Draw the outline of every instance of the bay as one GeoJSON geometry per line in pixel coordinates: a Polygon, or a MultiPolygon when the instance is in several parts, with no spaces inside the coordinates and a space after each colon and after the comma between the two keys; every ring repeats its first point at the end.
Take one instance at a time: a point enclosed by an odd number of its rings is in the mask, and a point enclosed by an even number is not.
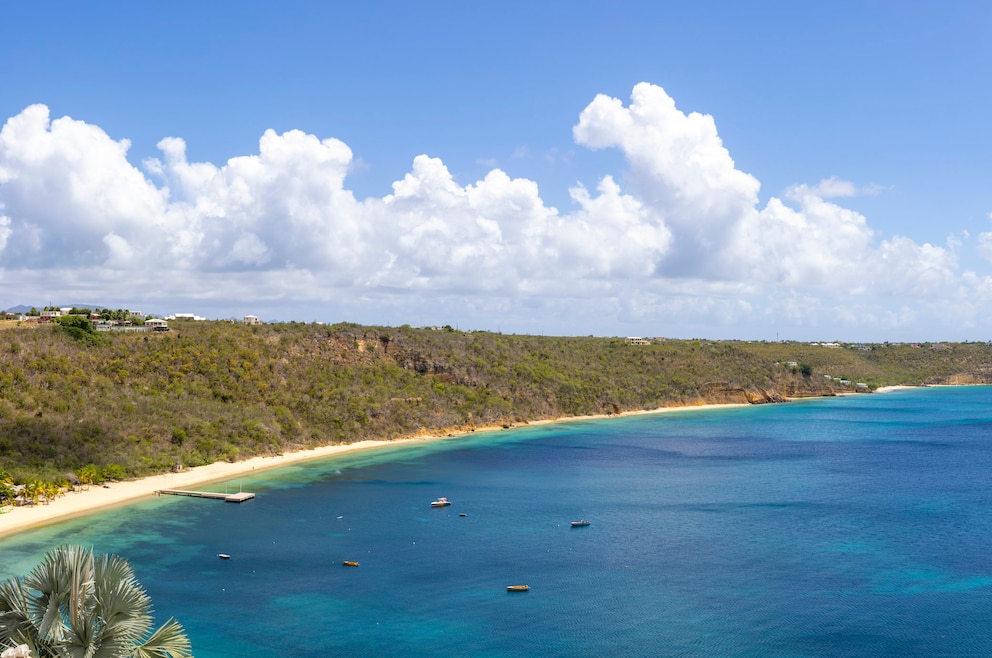
{"type": "Polygon", "coordinates": [[[992,564],[988,555],[992,537],[992,387],[950,387],[904,390],[776,405],[691,411],[543,425],[353,454],[258,474],[212,487],[216,490],[250,489],[259,496],[241,505],[198,499],[162,497],[0,540],[0,578],[25,573],[54,545],[76,543],[127,557],[152,597],[161,620],[174,615],[185,625],[199,658],[238,656],[880,656],[992,656],[992,564]],[[451,507],[430,508],[430,500],[448,496],[451,507]],[[505,591],[514,584],[531,585],[525,594],[505,591]],[[571,528],[578,518],[592,521],[588,527],[571,528]],[[344,559],[361,562],[358,568],[342,567],[344,559]]]}

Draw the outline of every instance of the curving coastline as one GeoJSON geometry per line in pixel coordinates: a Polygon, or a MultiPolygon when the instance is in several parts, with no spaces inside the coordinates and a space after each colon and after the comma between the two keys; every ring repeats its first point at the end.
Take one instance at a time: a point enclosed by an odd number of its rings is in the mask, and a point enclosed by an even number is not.
{"type": "MultiPolygon", "coordinates": [[[[69,493],[47,504],[13,508],[0,516],[0,539],[27,530],[68,520],[113,507],[135,502],[156,495],[157,490],[184,488],[231,479],[251,473],[360,451],[429,441],[452,440],[475,433],[509,429],[502,426],[486,426],[467,429],[463,428],[442,434],[426,434],[389,440],[366,440],[348,444],[333,445],[269,456],[255,457],[236,462],[220,462],[192,468],[178,473],[169,473],[113,483],[107,488],[93,485],[87,489],[69,493]]],[[[526,426],[637,415],[750,406],[735,403],[731,404],[707,404],[634,411],[605,415],[574,416],[531,421],[526,426]]]]}
{"type": "MultiPolygon", "coordinates": [[[[608,414],[573,416],[537,420],[510,426],[495,425],[453,429],[439,434],[426,433],[418,435],[386,440],[365,440],[349,444],[338,444],[268,456],[259,456],[236,462],[218,462],[188,469],[178,473],[167,473],[114,483],[108,488],[93,485],[88,489],[70,493],[47,504],[13,508],[8,512],[0,515],[0,539],[31,529],[68,520],[113,507],[129,504],[155,495],[158,490],[170,488],[188,488],[193,486],[228,480],[255,472],[361,451],[429,441],[452,440],[475,433],[500,431],[517,427],[652,414],[754,406],[748,403],[709,403],[689,406],[671,406],[648,410],[639,410],[608,414]]],[[[921,387],[904,385],[894,385],[877,388],[876,393],[921,387]]],[[[857,395],[853,392],[835,395],[857,395]]],[[[786,400],[811,399],[807,397],[786,400]]]]}

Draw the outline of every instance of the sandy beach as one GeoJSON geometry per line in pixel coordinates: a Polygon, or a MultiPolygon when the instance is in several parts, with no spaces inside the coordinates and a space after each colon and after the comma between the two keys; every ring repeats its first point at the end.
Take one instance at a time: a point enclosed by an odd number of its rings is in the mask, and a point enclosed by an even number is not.
{"type": "MultiPolygon", "coordinates": [[[[12,508],[9,512],[0,515],[0,537],[10,536],[26,529],[47,525],[108,508],[133,502],[153,496],[160,490],[190,488],[208,483],[233,479],[239,476],[268,469],[365,450],[437,440],[455,440],[459,437],[486,431],[504,431],[501,425],[447,431],[442,434],[428,434],[390,440],[368,440],[350,444],[334,445],[270,456],[256,457],[236,462],[219,462],[174,473],[163,474],[109,484],[107,488],[97,485],[78,491],[69,493],[46,504],[12,508]]],[[[516,427],[585,420],[612,418],[624,416],[747,406],[747,404],[714,404],[642,410],[609,415],[579,416],[534,421],[516,427]]]]}
{"type": "Polygon", "coordinates": [[[256,457],[236,462],[220,462],[188,469],[181,472],[156,475],[137,479],[110,483],[107,488],[97,485],[69,493],[46,504],[16,507],[0,516],[0,538],[23,530],[65,520],[110,507],[125,504],[156,495],[157,491],[164,489],[184,489],[211,482],[226,480],[254,472],[347,453],[426,440],[440,439],[444,437],[425,436],[391,441],[363,441],[350,444],[328,446],[271,456],[256,457]]]}

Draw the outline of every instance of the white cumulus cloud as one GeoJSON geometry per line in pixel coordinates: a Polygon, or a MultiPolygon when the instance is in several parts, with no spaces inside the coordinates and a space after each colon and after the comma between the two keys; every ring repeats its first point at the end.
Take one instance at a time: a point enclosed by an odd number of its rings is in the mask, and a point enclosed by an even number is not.
{"type": "MultiPolygon", "coordinates": [[[[296,310],[329,305],[373,322],[426,308],[475,314],[485,326],[513,316],[533,331],[544,316],[561,331],[610,331],[604,327],[651,323],[660,335],[676,322],[686,330],[730,335],[748,323],[814,327],[827,315],[842,326],[911,325],[943,299],[962,323],[974,323],[989,313],[979,292],[990,286],[979,274],[960,275],[953,241],[947,249],[895,235],[881,240],[864,216],[834,201],[879,190],[831,176],[813,185],[799,183],[760,206],[758,178],[737,168],[710,115],[681,111],[663,88],[642,82],[633,88],[629,103],[600,94],[581,111],[572,133],[577,144],[592,149],[619,149],[629,166],[625,172],[604,172],[593,185],[575,184],[568,210],[546,205],[537,183],[494,168],[476,182],[458,182],[441,159],[420,155],[384,196],[357,200],[346,182],[356,158],[344,142],[299,131],[263,133],[256,154],[236,156],[221,164],[188,161],[185,140],[169,136],[157,143],[161,155],[135,166],[127,159],[129,140],[112,138],[100,127],[67,117],[52,120],[45,105],[33,105],[7,120],[0,132],[0,277],[25,291],[26,301],[49,300],[65,293],[94,300],[133,299],[175,304],[278,300],[296,310]]],[[[992,260],[992,232],[979,235],[978,250],[992,260]]]]}

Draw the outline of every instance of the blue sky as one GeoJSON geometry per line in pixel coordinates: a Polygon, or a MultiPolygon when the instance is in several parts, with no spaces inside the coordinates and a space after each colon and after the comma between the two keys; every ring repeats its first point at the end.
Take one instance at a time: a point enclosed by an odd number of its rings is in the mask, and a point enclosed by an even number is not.
{"type": "Polygon", "coordinates": [[[989,128],[992,6],[985,2],[692,3],[632,2],[464,3],[57,3],[5,5],[5,37],[0,46],[0,305],[98,302],[153,312],[392,324],[445,324],[503,332],[810,340],[988,340],[992,306],[992,206],[989,128]]]}

